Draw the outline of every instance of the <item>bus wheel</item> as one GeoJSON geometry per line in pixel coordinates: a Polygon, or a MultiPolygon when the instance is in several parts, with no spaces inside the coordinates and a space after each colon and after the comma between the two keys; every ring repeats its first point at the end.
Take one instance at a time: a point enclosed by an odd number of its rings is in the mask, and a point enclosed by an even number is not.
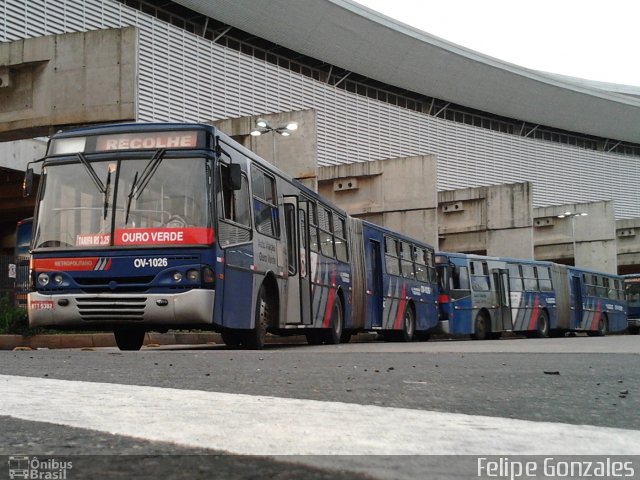
{"type": "Polygon", "coordinates": [[[114,330],[114,335],[116,343],[119,349],[123,351],[136,351],[140,350],[144,342],[145,335],[146,331],[142,328],[138,327],[119,327],[114,330]]]}
{"type": "Polygon", "coordinates": [[[489,330],[489,323],[487,317],[483,313],[479,313],[475,320],[475,332],[471,336],[472,339],[477,340],[484,340],[487,338],[489,330]]]}
{"type": "Polygon", "coordinates": [[[233,331],[225,331],[220,334],[223,341],[227,346],[239,346],[242,340],[239,332],[233,331]]]}
{"type": "Polygon", "coordinates": [[[401,330],[396,333],[397,340],[403,342],[409,342],[413,340],[413,336],[415,332],[415,314],[411,305],[407,304],[406,308],[404,313],[402,326],[401,330]]]}
{"type": "Polygon", "coordinates": [[[533,336],[536,338],[544,338],[549,336],[549,323],[548,314],[544,310],[539,313],[537,322],[536,329],[533,336]]]}
{"type": "Polygon", "coordinates": [[[264,284],[259,289],[257,298],[255,314],[255,327],[252,329],[244,332],[242,342],[247,348],[259,350],[263,349],[265,344],[267,327],[270,323],[272,312],[272,306],[268,300],[267,295],[267,291],[264,284]]]}
{"type": "Polygon", "coordinates": [[[339,295],[335,296],[333,307],[331,311],[331,317],[329,329],[322,330],[323,343],[332,345],[339,344],[343,330],[343,316],[342,303],[339,295]]]}
{"type": "Polygon", "coordinates": [[[587,335],[590,336],[605,336],[607,332],[607,320],[606,316],[601,316],[598,323],[598,329],[594,331],[587,331],[587,335]]]}
{"type": "Polygon", "coordinates": [[[634,335],[638,335],[636,334],[640,333],[640,327],[638,326],[628,326],[628,333],[634,335]]]}

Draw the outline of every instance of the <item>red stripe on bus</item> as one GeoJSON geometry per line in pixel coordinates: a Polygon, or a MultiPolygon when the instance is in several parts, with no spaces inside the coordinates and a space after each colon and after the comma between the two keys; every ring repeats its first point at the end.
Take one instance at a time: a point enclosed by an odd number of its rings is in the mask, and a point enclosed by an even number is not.
{"type": "Polygon", "coordinates": [[[536,330],[537,328],[537,323],[539,316],[540,312],[539,303],[539,297],[540,296],[536,295],[534,300],[534,304],[529,324],[528,330],[536,330]]]}
{"type": "Polygon", "coordinates": [[[325,309],[322,325],[323,328],[327,328],[330,326],[331,316],[332,309],[335,301],[335,297],[337,288],[332,286],[335,285],[336,277],[336,271],[334,266],[331,276],[329,288],[329,292],[325,309]]]}
{"type": "Polygon", "coordinates": [[[68,271],[92,271],[99,260],[99,257],[78,257],[72,258],[55,258],[33,259],[32,262],[32,268],[37,271],[51,270],[68,271]]]}
{"type": "Polygon", "coordinates": [[[407,303],[406,296],[406,284],[403,284],[401,292],[401,296],[393,327],[394,330],[400,329],[406,304],[407,303]]]}
{"type": "Polygon", "coordinates": [[[598,326],[601,314],[601,306],[600,302],[597,302],[593,320],[589,329],[590,330],[598,330],[598,326]]]}

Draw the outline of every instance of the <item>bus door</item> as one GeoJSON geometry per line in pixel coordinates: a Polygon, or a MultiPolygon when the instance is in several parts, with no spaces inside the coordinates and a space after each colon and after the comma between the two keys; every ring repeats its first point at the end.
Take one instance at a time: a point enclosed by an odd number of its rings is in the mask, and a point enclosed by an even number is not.
{"type": "Polygon", "coordinates": [[[371,328],[382,328],[383,296],[382,262],[381,249],[381,245],[379,241],[374,240],[370,240],[367,254],[366,269],[367,304],[366,309],[371,319],[371,328]]]}
{"type": "Polygon", "coordinates": [[[583,306],[582,285],[581,276],[577,274],[571,277],[571,287],[573,291],[574,308],[573,309],[573,317],[571,323],[571,328],[581,328],[583,316],[583,306]]]}
{"type": "Polygon", "coordinates": [[[308,227],[306,223],[307,213],[307,202],[300,202],[297,196],[285,196],[284,200],[285,218],[285,224],[287,241],[288,286],[287,293],[287,324],[299,324],[308,325],[312,324],[311,309],[311,285],[309,268],[310,264],[310,257],[308,227]]]}
{"type": "Polygon", "coordinates": [[[508,331],[513,330],[513,325],[510,290],[509,275],[509,271],[506,269],[493,269],[493,278],[496,291],[496,295],[498,303],[498,308],[497,310],[499,318],[496,319],[496,325],[501,326],[501,330],[508,331]]]}

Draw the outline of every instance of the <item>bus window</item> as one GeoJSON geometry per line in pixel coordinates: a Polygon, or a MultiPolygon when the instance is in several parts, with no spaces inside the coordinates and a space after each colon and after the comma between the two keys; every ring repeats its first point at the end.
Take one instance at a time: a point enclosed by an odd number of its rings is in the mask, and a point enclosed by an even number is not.
{"type": "Polygon", "coordinates": [[[253,205],[256,229],[259,232],[277,238],[280,236],[280,230],[278,210],[276,203],[276,193],[275,178],[266,174],[261,170],[252,165],[251,171],[252,177],[253,205]]]}
{"type": "Polygon", "coordinates": [[[626,299],[628,303],[629,307],[636,307],[636,308],[640,307],[640,282],[631,282],[627,281],[625,285],[626,295],[626,299]]]}
{"type": "Polygon", "coordinates": [[[386,270],[388,274],[396,275],[400,275],[400,269],[398,253],[398,249],[397,240],[385,237],[385,262],[386,270]]]}
{"type": "Polygon", "coordinates": [[[415,267],[416,271],[416,279],[423,282],[429,282],[429,272],[427,262],[427,251],[413,246],[414,250],[414,254],[416,261],[415,267]]]}
{"type": "Polygon", "coordinates": [[[335,246],[337,259],[344,262],[348,261],[348,248],[346,236],[345,219],[334,214],[334,224],[335,246]]]}
{"type": "Polygon", "coordinates": [[[518,292],[523,291],[523,284],[521,266],[514,264],[508,264],[507,268],[508,268],[509,273],[510,291],[514,292],[518,292]]]}
{"type": "Polygon", "coordinates": [[[411,279],[415,278],[414,266],[412,256],[412,248],[408,243],[404,242],[400,242],[400,248],[401,268],[402,274],[405,278],[409,278],[411,279]]]}
{"type": "Polygon", "coordinates": [[[325,208],[319,208],[319,234],[320,246],[322,254],[329,257],[335,257],[332,232],[331,233],[332,223],[331,212],[325,208]]]}
{"type": "Polygon", "coordinates": [[[453,266],[451,272],[450,285],[452,290],[468,291],[470,288],[469,275],[468,268],[464,266],[459,267],[457,266],[453,266]]]}
{"type": "Polygon", "coordinates": [[[220,219],[227,220],[250,228],[249,196],[246,174],[241,176],[241,186],[240,190],[233,190],[229,180],[228,166],[221,164],[220,167],[220,194],[218,200],[218,215],[220,219]]]}
{"type": "Polygon", "coordinates": [[[523,282],[525,291],[538,291],[538,284],[533,266],[529,265],[522,265],[523,282]]]}
{"type": "Polygon", "coordinates": [[[552,291],[552,284],[550,276],[550,272],[548,267],[536,267],[536,272],[538,279],[539,287],[541,291],[552,291]]]}
{"type": "Polygon", "coordinates": [[[317,224],[318,226],[317,207],[314,202],[309,202],[309,237],[310,247],[311,251],[318,253],[320,252],[320,245],[318,237],[318,231],[317,224]]]}
{"type": "Polygon", "coordinates": [[[477,261],[470,262],[471,274],[471,283],[473,291],[489,291],[490,289],[487,264],[483,262],[477,261]]]}

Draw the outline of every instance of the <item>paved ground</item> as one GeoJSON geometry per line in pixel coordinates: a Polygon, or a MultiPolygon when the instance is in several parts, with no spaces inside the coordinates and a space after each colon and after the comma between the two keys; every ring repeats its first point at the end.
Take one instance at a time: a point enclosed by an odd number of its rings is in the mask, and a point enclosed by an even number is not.
{"type": "Polygon", "coordinates": [[[227,478],[253,478],[249,472],[263,471],[275,478],[332,478],[335,469],[382,478],[417,478],[426,468],[433,478],[470,478],[479,454],[640,454],[639,386],[640,336],[613,336],[602,338],[580,337],[548,340],[450,341],[404,344],[373,343],[333,346],[273,345],[261,352],[230,349],[222,346],[145,348],[142,352],[120,352],[113,348],[0,352],[0,374],[5,386],[0,389],[0,429],[10,433],[0,445],[0,454],[13,455],[18,450],[27,454],[90,455],[99,452],[121,455],[139,452],[144,457],[132,467],[132,457],[115,457],[114,463],[101,458],[90,471],[118,476],[108,466],[127,463],[123,471],[138,474],[151,458],[171,452],[171,459],[152,460],[180,479],[177,459],[182,455],[208,453],[201,457],[184,457],[181,464],[205,472],[230,470],[239,476],[227,478]],[[452,457],[396,457],[397,445],[421,455],[457,453],[471,456],[454,458],[459,466],[452,469],[452,457]],[[246,471],[236,467],[237,457],[210,455],[220,451],[248,453],[268,454],[270,458],[248,457],[246,471]],[[297,462],[303,470],[291,477],[280,477],[289,467],[279,463],[284,460],[297,462]],[[352,456],[326,457],[321,454],[337,451],[352,456]]]}

